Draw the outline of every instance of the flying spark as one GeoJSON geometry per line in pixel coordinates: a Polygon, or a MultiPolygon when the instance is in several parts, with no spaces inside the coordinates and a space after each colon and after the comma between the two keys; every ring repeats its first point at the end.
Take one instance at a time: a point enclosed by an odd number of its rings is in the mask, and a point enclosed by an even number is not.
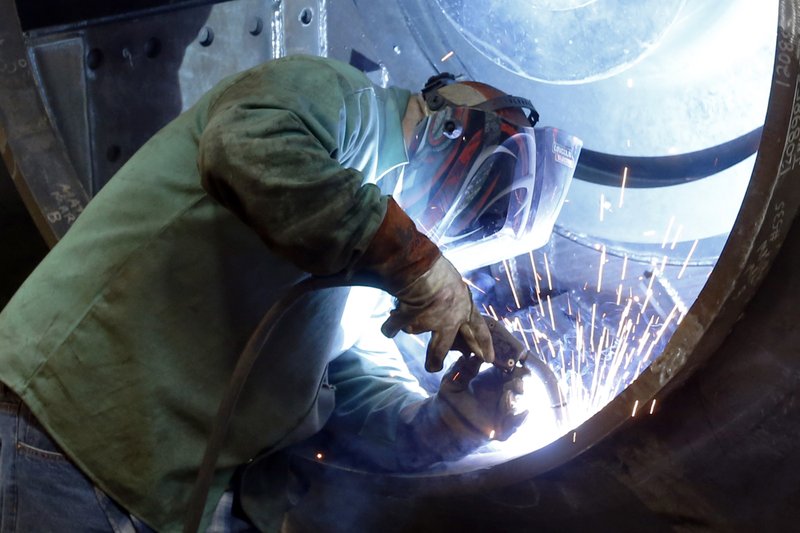
{"type": "Polygon", "coordinates": [[[539,278],[539,276],[536,270],[536,267],[532,252],[533,251],[529,251],[528,255],[529,255],[534,277],[536,292],[538,294],[540,293],[539,278]]]}
{"type": "Polygon", "coordinates": [[[479,292],[483,294],[486,294],[486,292],[476,285],[470,280],[466,278],[462,278],[462,282],[463,280],[469,287],[473,288],[479,292]]]}
{"type": "Polygon", "coordinates": [[[502,262],[504,266],[508,280],[513,296],[517,309],[521,308],[520,302],[515,288],[515,285],[512,278],[511,271],[508,261],[504,259],[502,262]]]}
{"type": "Polygon", "coordinates": [[[548,283],[548,288],[551,292],[553,289],[552,279],[551,277],[549,265],[548,257],[546,253],[543,254],[546,272],[548,283]]]}
{"type": "Polygon", "coordinates": [[[684,228],[683,225],[679,225],[673,238],[673,241],[670,248],[672,250],[674,250],[679,240],[681,234],[684,228]]]}
{"type": "Polygon", "coordinates": [[[601,249],[601,255],[599,265],[598,273],[597,292],[600,293],[601,289],[604,265],[606,261],[606,249],[604,244],[601,249]]]}
{"type": "Polygon", "coordinates": [[[642,313],[645,310],[648,304],[653,293],[652,286],[653,288],[653,283],[657,275],[657,273],[655,270],[651,273],[649,282],[645,293],[646,297],[644,302],[642,306],[642,313]]]}
{"type": "Polygon", "coordinates": [[[618,204],[619,208],[623,208],[624,198],[624,193],[626,185],[628,173],[628,168],[627,166],[623,168],[622,182],[620,189],[619,202],[618,204]]]}
{"type": "Polygon", "coordinates": [[[681,279],[694,252],[698,244],[699,240],[696,239],[693,244],[686,258],[678,275],[677,274],[677,279],[681,279]]]}
{"type": "Polygon", "coordinates": [[[671,216],[670,220],[662,241],[661,248],[665,247],[669,238],[670,233],[672,228],[675,221],[675,215],[671,216]]]}

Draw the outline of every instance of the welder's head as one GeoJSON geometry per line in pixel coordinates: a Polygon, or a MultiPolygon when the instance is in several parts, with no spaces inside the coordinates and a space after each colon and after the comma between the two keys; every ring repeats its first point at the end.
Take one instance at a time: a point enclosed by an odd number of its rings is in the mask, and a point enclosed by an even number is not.
{"type": "Polygon", "coordinates": [[[575,141],[569,148],[574,159],[568,172],[546,173],[537,160],[537,134],[533,129],[539,117],[532,103],[527,99],[509,95],[490,85],[472,81],[458,82],[449,74],[441,74],[430,79],[421,93],[430,113],[417,127],[409,147],[409,163],[404,169],[397,201],[460,270],[465,271],[498,262],[541,246],[548,240],[571,179],[581,142],[570,136],[575,141]]]}
{"type": "Polygon", "coordinates": [[[539,115],[530,100],[509,95],[495,87],[484,83],[472,81],[450,82],[453,78],[448,73],[430,79],[422,92],[426,104],[430,112],[440,111],[446,107],[461,108],[467,108],[494,113],[508,122],[519,127],[534,127],[539,119],[539,115]]]}

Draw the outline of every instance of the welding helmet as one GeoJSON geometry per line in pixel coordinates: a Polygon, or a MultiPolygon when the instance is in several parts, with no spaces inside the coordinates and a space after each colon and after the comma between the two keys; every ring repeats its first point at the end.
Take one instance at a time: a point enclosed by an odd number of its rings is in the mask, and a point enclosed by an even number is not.
{"type": "Polygon", "coordinates": [[[579,139],[552,128],[534,129],[539,117],[532,103],[526,99],[509,95],[491,86],[476,82],[457,82],[451,74],[441,74],[430,79],[421,93],[430,114],[419,123],[409,147],[409,163],[404,167],[395,196],[399,204],[457,268],[463,272],[498,262],[542,246],[548,241],[571,180],[582,143],[579,139]]]}

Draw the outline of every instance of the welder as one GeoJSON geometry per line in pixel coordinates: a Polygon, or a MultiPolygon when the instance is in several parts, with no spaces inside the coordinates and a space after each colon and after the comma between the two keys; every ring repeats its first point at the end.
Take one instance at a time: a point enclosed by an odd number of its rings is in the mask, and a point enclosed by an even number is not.
{"type": "MultiPolygon", "coordinates": [[[[438,371],[457,335],[470,351],[446,376],[440,393],[429,398],[397,389],[392,381],[359,361],[352,336],[339,327],[348,289],[331,289],[308,294],[288,310],[264,348],[241,395],[217,467],[203,522],[210,532],[218,521],[228,530],[272,527],[277,519],[258,497],[259,474],[248,474],[247,465],[316,433],[339,405],[336,416],[366,431],[372,423],[387,427],[404,468],[420,468],[432,462],[459,458],[497,435],[511,433],[521,419],[511,412],[509,397],[519,391],[519,377],[478,373],[479,364],[494,359],[489,333],[458,270],[394,200],[373,183],[395,172],[395,181],[422,180],[414,171],[433,163],[438,140],[470,145],[475,165],[455,151],[437,154],[450,163],[436,186],[474,174],[485,158],[482,142],[500,146],[513,137],[515,162],[534,167],[533,106],[485,85],[438,77],[421,94],[376,86],[354,68],[330,59],[296,56],[276,60],[226,79],[154,136],[118,171],[0,313],[0,479],[3,531],[117,531],[128,527],[168,531],[179,530],[217,406],[237,356],[261,317],[288,287],[307,275],[358,275],[396,298],[397,305],[382,328],[386,334],[431,332],[425,366],[438,371]],[[339,359],[331,374],[343,385],[338,392],[328,380],[328,364],[339,359]],[[397,171],[411,160],[410,172],[398,179],[397,171]]],[[[475,233],[475,217],[461,209],[452,231],[475,233]]],[[[486,182],[500,191],[502,186],[492,175],[486,182]]]]}

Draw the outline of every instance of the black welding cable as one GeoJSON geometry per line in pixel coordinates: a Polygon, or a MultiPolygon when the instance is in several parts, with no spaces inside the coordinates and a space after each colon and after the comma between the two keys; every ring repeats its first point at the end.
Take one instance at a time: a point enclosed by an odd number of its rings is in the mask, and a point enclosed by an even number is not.
{"type": "Polygon", "coordinates": [[[326,278],[312,277],[305,278],[291,287],[284,296],[274,303],[255,329],[238,359],[212,425],[211,433],[188,504],[186,519],[183,529],[184,533],[196,533],[199,529],[211,484],[213,479],[218,458],[227,435],[229,424],[241,392],[253,366],[267,341],[275,325],[288,309],[303,295],[311,291],[354,285],[366,285],[363,281],[352,277],[335,276],[326,278]]]}

